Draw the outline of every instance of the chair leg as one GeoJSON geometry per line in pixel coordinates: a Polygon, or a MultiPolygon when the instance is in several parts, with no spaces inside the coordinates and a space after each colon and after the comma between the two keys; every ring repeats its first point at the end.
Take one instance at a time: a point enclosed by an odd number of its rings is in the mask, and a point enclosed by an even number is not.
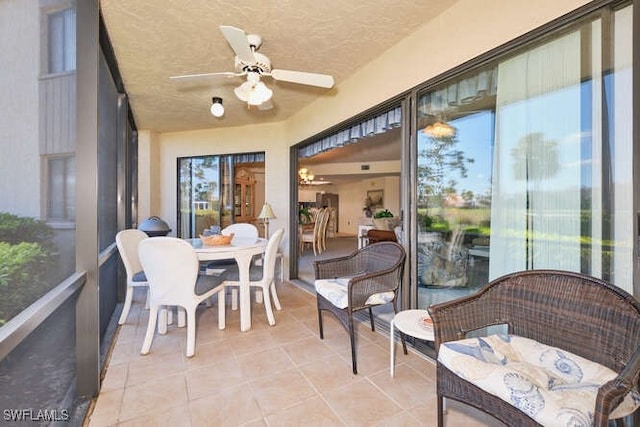
{"type": "Polygon", "coordinates": [[[348,321],[349,325],[349,331],[351,346],[352,366],[353,374],[357,376],[357,371],[356,348],[354,328],[354,327],[352,315],[350,313],[348,321]]]}
{"type": "Polygon", "coordinates": [[[270,297],[269,289],[265,288],[262,292],[264,299],[264,304],[269,325],[274,326],[276,322],[275,319],[272,308],[270,297]]]}
{"type": "Polygon", "coordinates": [[[322,314],[320,309],[318,307],[318,313],[319,329],[319,333],[320,339],[323,339],[323,327],[322,314]]]}
{"type": "Polygon", "coordinates": [[[145,355],[149,353],[155,330],[157,322],[158,314],[158,305],[150,307],[149,319],[147,329],[143,343],[142,349],[140,354],[145,355]]]}
{"type": "MultiPolygon", "coordinates": [[[[117,324],[121,325],[125,323],[128,316],[132,302],[133,294],[133,287],[129,286],[127,286],[127,287],[124,304],[123,307],[120,317],[117,324]]],[[[148,302],[148,298],[147,296],[147,300],[148,302]]]]}
{"type": "Polygon", "coordinates": [[[443,409],[443,397],[439,395],[437,397],[437,423],[438,427],[443,427],[444,425],[444,421],[443,416],[444,418],[443,409]]]}
{"type": "Polygon", "coordinates": [[[271,283],[270,289],[272,298],[274,305],[278,311],[282,310],[282,308],[277,294],[275,281],[271,283]]]}
{"type": "Polygon", "coordinates": [[[232,310],[238,310],[238,289],[234,287],[231,290],[231,306],[232,310]]]}
{"type": "Polygon", "coordinates": [[[186,319],[185,318],[185,309],[181,307],[177,307],[178,327],[184,327],[186,319]]]}
{"type": "Polygon", "coordinates": [[[162,306],[159,310],[160,325],[159,323],[158,327],[158,333],[162,335],[167,334],[167,325],[172,324],[173,322],[173,308],[171,307],[162,306]]]}
{"type": "Polygon", "coordinates": [[[223,331],[226,327],[226,295],[224,287],[220,292],[217,293],[218,303],[218,329],[223,331]]]}
{"type": "Polygon", "coordinates": [[[406,356],[408,354],[406,345],[405,334],[400,331],[399,332],[403,348],[403,351],[406,356]]]}
{"type": "Polygon", "coordinates": [[[375,332],[374,320],[373,311],[372,313],[372,308],[371,305],[368,309],[370,318],[371,330],[375,332]]]}
{"type": "Polygon", "coordinates": [[[189,309],[185,309],[187,316],[187,341],[186,356],[190,357],[194,356],[195,352],[195,342],[196,326],[195,307],[190,307],[189,309]]]}
{"type": "Polygon", "coordinates": [[[150,306],[150,290],[148,286],[146,289],[145,297],[146,295],[145,308],[147,310],[149,310],[150,306]]]}

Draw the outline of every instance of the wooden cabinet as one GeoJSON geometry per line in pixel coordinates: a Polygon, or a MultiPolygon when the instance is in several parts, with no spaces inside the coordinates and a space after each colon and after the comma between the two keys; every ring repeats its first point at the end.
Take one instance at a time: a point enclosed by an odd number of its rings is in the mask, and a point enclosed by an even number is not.
{"type": "Polygon", "coordinates": [[[234,184],[234,222],[250,222],[255,220],[256,213],[255,208],[255,179],[252,173],[243,169],[238,169],[236,173],[234,184]]]}

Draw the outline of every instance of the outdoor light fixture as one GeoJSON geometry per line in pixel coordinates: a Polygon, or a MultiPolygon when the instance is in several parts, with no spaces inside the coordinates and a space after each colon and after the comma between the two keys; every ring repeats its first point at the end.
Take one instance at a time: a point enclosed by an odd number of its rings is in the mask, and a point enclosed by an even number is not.
{"type": "Polygon", "coordinates": [[[210,110],[212,115],[218,118],[222,117],[223,116],[225,111],[222,102],[222,98],[218,97],[213,97],[212,100],[212,104],[210,110]]]}

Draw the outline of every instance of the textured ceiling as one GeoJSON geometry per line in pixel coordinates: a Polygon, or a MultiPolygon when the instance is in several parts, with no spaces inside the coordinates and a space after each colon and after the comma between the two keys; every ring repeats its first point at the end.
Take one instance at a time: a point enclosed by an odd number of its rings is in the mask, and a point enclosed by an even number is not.
{"type": "Polygon", "coordinates": [[[457,0],[322,0],[255,0],[101,0],[101,9],[136,120],[138,128],[164,132],[244,125],[284,120],[317,98],[334,96],[337,89],[323,89],[296,84],[280,82],[265,77],[265,83],[274,91],[271,110],[250,109],[235,97],[232,90],[243,82],[243,78],[222,78],[214,84],[186,85],[170,81],[169,77],[174,75],[234,71],[234,54],[219,30],[219,25],[230,25],[243,29],[248,34],[258,34],[264,39],[260,52],[270,58],[273,68],[334,75],[337,87],[353,73],[441,12],[457,0]],[[212,96],[222,96],[226,110],[225,116],[219,120],[209,113],[212,96]]]}

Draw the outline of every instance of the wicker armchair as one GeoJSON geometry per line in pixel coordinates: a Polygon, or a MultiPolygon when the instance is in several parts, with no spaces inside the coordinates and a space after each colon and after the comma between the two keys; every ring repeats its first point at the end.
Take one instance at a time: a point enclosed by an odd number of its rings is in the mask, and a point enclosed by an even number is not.
{"type": "Polygon", "coordinates": [[[352,363],[353,373],[357,375],[356,349],[353,313],[365,309],[369,310],[371,329],[375,331],[372,306],[388,303],[392,303],[395,312],[397,312],[397,293],[401,283],[406,255],[402,246],[394,242],[381,242],[369,245],[350,255],[337,258],[315,261],[314,266],[315,270],[319,327],[320,338],[323,339],[322,309],[328,311],[335,315],[349,334],[351,343],[352,363]]]}
{"type": "MultiPolygon", "coordinates": [[[[599,387],[594,411],[594,426],[606,426],[611,412],[628,392],[634,389],[640,392],[640,304],[635,298],[624,291],[601,280],[577,273],[549,270],[532,270],[507,275],[493,281],[480,291],[467,297],[429,307],[434,326],[436,352],[445,342],[463,339],[468,332],[494,325],[507,325],[509,334],[529,338],[550,346],[557,347],[612,369],[619,376],[599,387]]],[[[438,426],[443,426],[443,397],[449,398],[469,404],[493,416],[508,425],[527,426],[540,425],[530,417],[505,401],[465,380],[438,362],[437,367],[437,398],[438,426]]]]}

